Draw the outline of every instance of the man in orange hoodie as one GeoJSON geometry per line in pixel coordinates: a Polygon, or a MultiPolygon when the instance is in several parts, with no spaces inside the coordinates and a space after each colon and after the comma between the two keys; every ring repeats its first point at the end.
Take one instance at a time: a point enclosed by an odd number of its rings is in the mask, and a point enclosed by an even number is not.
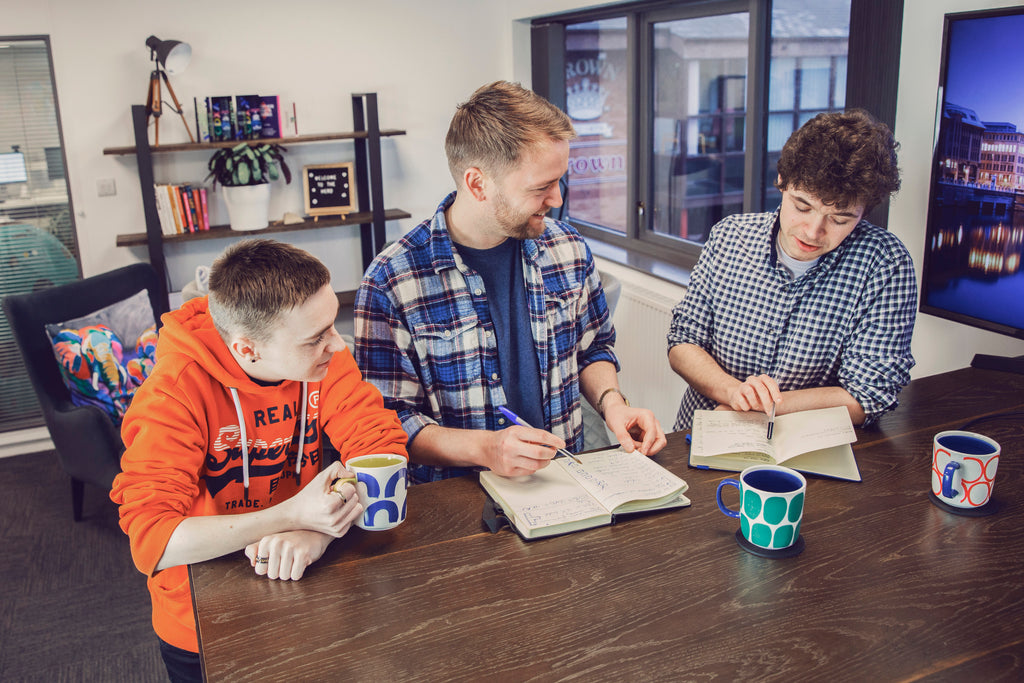
{"type": "Polygon", "coordinates": [[[154,371],[138,390],[121,426],[126,450],[110,496],[120,507],[120,525],[129,537],[135,565],[147,576],[153,607],[153,622],[171,680],[201,679],[197,638],[186,565],[243,550],[257,574],[273,579],[300,579],[306,567],[320,558],[332,540],[345,534],[362,511],[353,487],[346,482],[335,495],[331,482],[347,474],[342,463],[354,456],[371,453],[406,454],[406,436],[394,412],[384,408],[380,392],[364,380],[334,326],[338,305],[327,268],[304,250],[269,240],[247,240],[231,246],[216,260],[210,272],[208,297],[194,299],[163,317],[154,371]],[[337,448],[343,461],[324,466],[322,436],[337,448]]]}

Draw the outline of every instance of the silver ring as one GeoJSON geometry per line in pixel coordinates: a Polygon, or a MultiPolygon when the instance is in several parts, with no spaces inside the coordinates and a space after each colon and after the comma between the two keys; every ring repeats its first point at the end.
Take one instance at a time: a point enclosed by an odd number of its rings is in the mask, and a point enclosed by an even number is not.
{"type": "Polygon", "coordinates": [[[269,557],[258,557],[254,560],[256,564],[268,564],[269,562],[269,557]]]}

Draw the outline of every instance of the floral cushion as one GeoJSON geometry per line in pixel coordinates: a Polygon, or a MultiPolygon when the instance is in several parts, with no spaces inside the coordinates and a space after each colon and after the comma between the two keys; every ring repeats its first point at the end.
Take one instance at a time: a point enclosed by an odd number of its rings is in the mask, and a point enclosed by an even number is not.
{"type": "Polygon", "coordinates": [[[157,332],[147,293],[143,291],[134,296],[78,319],[46,326],[64,382],[71,392],[72,402],[76,405],[94,405],[108,413],[115,424],[119,425],[135,391],[152,370],[156,357],[157,332]]]}

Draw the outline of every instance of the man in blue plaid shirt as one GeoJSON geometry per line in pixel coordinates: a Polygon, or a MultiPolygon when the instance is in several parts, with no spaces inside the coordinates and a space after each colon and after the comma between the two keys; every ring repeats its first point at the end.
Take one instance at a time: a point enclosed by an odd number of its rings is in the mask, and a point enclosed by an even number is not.
{"type": "Polygon", "coordinates": [[[689,383],[674,428],[690,429],[695,408],[769,412],[775,402],[776,414],[836,406],[847,406],[853,423],[868,425],[897,405],[897,395],[909,381],[914,361],[909,348],[918,304],[914,266],[905,247],[896,236],[862,219],[864,213],[900,188],[895,143],[891,131],[864,111],[819,114],[791,136],[781,152],[776,185],[782,193],[782,205],[773,213],[736,215],[716,223],[693,272],[685,297],[675,308],[668,338],[670,366],[689,383]]]}
{"type": "Polygon", "coordinates": [[[631,407],[619,391],[613,329],[598,274],[586,243],[572,227],[544,216],[550,208],[562,205],[558,182],[568,169],[569,141],[575,134],[568,116],[542,98],[514,84],[499,82],[481,88],[457,110],[445,139],[448,162],[457,190],[443,200],[435,215],[379,254],[365,274],[355,301],[356,360],[366,379],[378,387],[388,407],[396,410],[409,437],[412,479],[419,482],[461,475],[485,467],[506,476],[529,474],[547,465],[558,447],[579,451],[583,444],[581,395],[595,407],[625,450],[654,455],[667,441],[652,411],[631,407]],[[505,406],[529,426],[511,425],[497,408],[505,406]]]}

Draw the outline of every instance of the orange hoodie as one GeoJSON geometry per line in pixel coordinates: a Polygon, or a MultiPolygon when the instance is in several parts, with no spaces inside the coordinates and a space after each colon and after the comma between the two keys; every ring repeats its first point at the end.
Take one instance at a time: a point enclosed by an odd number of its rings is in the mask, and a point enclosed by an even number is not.
{"type": "Polygon", "coordinates": [[[366,453],[406,453],[406,436],[394,412],[384,408],[380,393],[362,378],[348,349],[334,355],[325,378],[320,382],[285,381],[269,387],[256,383],[244,373],[213,326],[205,298],[194,299],[162,318],[155,370],[137,391],[121,428],[126,450],[110,496],[120,507],[120,525],[130,539],[133,558],[138,569],[147,575],[152,600],[154,629],[160,638],[176,647],[195,652],[199,651],[186,565],[177,566],[153,573],[177,524],[187,517],[241,513],[270,506],[289,498],[315,477],[322,467],[321,435],[325,433],[344,460],[366,453]],[[300,464],[295,458],[301,443],[304,456],[300,464]],[[304,427],[298,427],[304,413],[304,427]]]}

